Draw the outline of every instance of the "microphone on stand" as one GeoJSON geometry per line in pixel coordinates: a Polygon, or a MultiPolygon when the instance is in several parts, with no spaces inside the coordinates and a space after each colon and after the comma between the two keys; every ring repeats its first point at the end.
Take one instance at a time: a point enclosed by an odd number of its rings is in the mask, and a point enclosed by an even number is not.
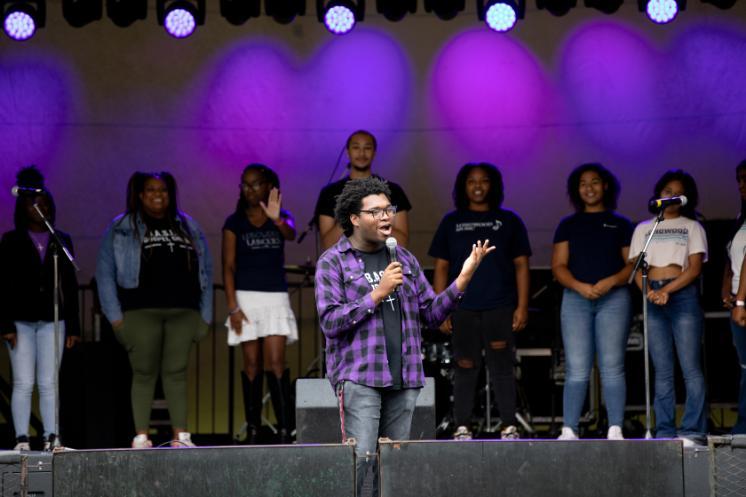
{"type": "Polygon", "coordinates": [[[15,197],[22,195],[32,195],[45,194],[46,190],[42,188],[23,187],[16,185],[11,188],[11,194],[15,197]]]}
{"type": "Polygon", "coordinates": [[[688,203],[687,196],[681,195],[679,196],[669,197],[651,200],[649,203],[650,208],[655,209],[663,209],[669,206],[674,205],[679,205],[684,206],[688,203]]]}

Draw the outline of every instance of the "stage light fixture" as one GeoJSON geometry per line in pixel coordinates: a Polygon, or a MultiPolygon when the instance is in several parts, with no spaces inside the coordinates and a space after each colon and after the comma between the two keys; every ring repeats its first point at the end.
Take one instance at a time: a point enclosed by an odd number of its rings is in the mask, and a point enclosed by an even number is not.
{"type": "Polygon", "coordinates": [[[281,24],[288,24],[294,20],[297,15],[305,15],[306,11],[306,5],[305,0],[265,0],[265,11],[267,15],[271,17],[277,22],[281,24]]]}
{"type": "Polygon", "coordinates": [[[383,15],[389,21],[397,22],[404,18],[407,13],[415,14],[417,7],[417,0],[376,0],[377,12],[383,15]]]}
{"type": "Polygon", "coordinates": [[[0,10],[2,13],[3,25],[3,29],[7,36],[16,41],[24,41],[30,39],[35,33],[37,29],[45,25],[46,17],[46,5],[45,0],[38,0],[34,1],[0,1],[0,10]]]}
{"type": "Polygon", "coordinates": [[[195,30],[197,25],[203,25],[205,20],[205,0],[195,0],[191,1],[183,0],[156,0],[156,9],[158,24],[163,25],[167,33],[176,38],[185,38],[191,35],[195,30]]]}
{"type": "Polygon", "coordinates": [[[433,12],[439,18],[443,20],[448,20],[452,19],[465,8],[465,0],[424,0],[424,7],[426,12],[433,12]]]}
{"type": "Polygon", "coordinates": [[[606,14],[612,14],[616,12],[621,6],[624,2],[624,0],[585,0],[585,6],[588,8],[593,8],[602,12],[606,14]]]}
{"type": "Polygon", "coordinates": [[[62,0],[62,8],[63,16],[70,25],[74,27],[81,27],[94,21],[101,20],[103,11],[103,0],[62,0]]]}
{"type": "Polygon", "coordinates": [[[665,24],[674,20],[680,10],[684,10],[686,7],[686,0],[638,0],[638,9],[645,12],[650,20],[658,24],[665,24]]]}
{"type": "Polygon", "coordinates": [[[222,16],[230,23],[234,25],[243,25],[248,19],[258,17],[260,16],[260,0],[220,0],[220,11],[222,16]]]}
{"type": "Polygon", "coordinates": [[[365,0],[359,0],[355,3],[349,0],[333,0],[325,4],[324,0],[317,0],[317,16],[320,22],[323,22],[327,29],[334,34],[345,34],[351,31],[354,27],[356,23],[364,19],[365,5],[365,0]]]}
{"type": "Polygon", "coordinates": [[[577,6],[577,0],[537,0],[536,5],[539,10],[546,10],[554,16],[564,16],[573,8],[577,6]]]}
{"type": "Polygon", "coordinates": [[[147,15],[147,0],[106,0],[106,5],[107,15],[112,21],[116,25],[120,27],[128,27],[136,21],[146,19],[147,15]]]}
{"type": "Polygon", "coordinates": [[[479,20],[483,20],[491,30],[502,32],[510,31],[515,25],[518,19],[522,19],[525,14],[525,0],[488,0],[485,4],[485,0],[477,0],[477,11],[479,20]]]}

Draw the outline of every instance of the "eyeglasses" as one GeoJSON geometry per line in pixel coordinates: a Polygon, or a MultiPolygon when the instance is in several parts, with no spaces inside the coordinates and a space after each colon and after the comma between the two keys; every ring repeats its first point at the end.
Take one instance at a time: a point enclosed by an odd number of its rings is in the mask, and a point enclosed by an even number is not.
{"type": "Polygon", "coordinates": [[[385,208],[378,208],[367,210],[362,210],[359,212],[370,214],[375,220],[379,220],[383,219],[384,213],[389,217],[393,217],[396,213],[397,207],[393,205],[385,208]]]}
{"type": "Polygon", "coordinates": [[[252,190],[257,191],[259,191],[265,183],[264,181],[260,181],[260,182],[251,183],[247,183],[243,182],[239,184],[240,189],[244,191],[252,190]]]}

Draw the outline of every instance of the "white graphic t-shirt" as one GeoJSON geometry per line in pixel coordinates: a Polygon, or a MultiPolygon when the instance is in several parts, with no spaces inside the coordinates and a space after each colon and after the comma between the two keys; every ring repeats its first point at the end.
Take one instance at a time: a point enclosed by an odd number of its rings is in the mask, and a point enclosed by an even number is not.
{"type": "Polygon", "coordinates": [[[728,252],[731,263],[731,267],[733,274],[731,285],[731,292],[736,295],[740,281],[740,274],[744,256],[746,253],[746,223],[743,223],[728,247],[728,252]]]}
{"type": "MultiPolygon", "coordinates": [[[[646,260],[651,267],[663,267],[674,264],[681,266],[684,270],[688,268],[690,255],[701,253],[704,254],[703,262],[707,262],[707,241],[704,229],[698,221],[681,216],[677,218],[663,220],[659,225],[648,249],[646,260]]],[[[630,260],[635,260],[643,248],[655,222],[655,218],[639,223],[633,232],[629,255],[630,260]]]]}

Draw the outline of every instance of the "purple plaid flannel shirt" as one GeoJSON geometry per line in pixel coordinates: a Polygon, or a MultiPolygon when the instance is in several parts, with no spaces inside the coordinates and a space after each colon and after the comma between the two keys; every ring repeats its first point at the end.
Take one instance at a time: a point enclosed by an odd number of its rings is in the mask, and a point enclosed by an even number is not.
{"type": "MultiPolygon", "coordinates": [[[[357,255],[346,236],[342,236],[339,242],[322,254],[317,264],[315,278],[315,293],[321,328],[326,338],[326,357],[327,373],[333,387],[346,380],[370,387],[387,387],[393,384],[387,360],[383,319],[371,296],[372,288],[364,276],[364,264],[357,255]]],[[[422,366],[420,320],[428,327],[437,328],[455,307],[462,294],[453,282],[444,292],[437,296],[425,276],[416,258],[406,249],[397,246],[397,258],[403,267],[404,281],[399,290],[402,319],[402,385],[406,388],[423,387],[425,378],[422,366]]]]}

